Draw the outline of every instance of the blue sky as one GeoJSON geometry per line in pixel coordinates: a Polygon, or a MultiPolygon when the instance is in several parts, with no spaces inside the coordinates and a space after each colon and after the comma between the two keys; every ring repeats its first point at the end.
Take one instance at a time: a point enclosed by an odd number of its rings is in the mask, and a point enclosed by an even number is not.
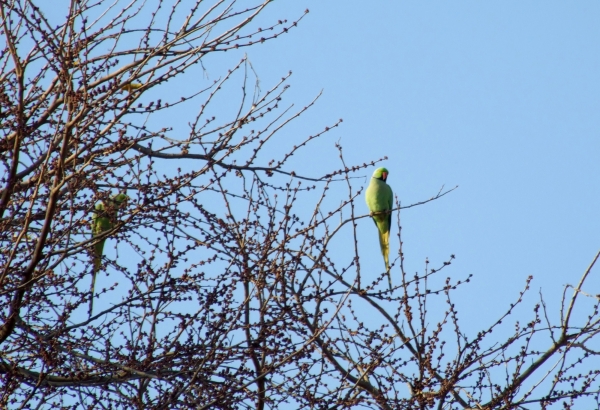
{"type": "MultiPolygon", "coordinates": [[[[386,167],[391,171],[389,182],[404,205],[435,195],[439,187],[459,185],[459,189],[438,202],[403,212],[404,246],[411,269],[421,269],[426,256],[438,264],[451,253],[458,256],[449,273],[458,276],[475,275],[473,283],[464,289],[463,314],[493,318],[523,288],[526,276],[534,275],[532,303],[541,287],[548,302],[561,296],[564,284],[575,284],[599,248],[600,228],[600,54],[597,49],[600,39],[600,2],[590,1],[571,3],[552,1],[373,2],[343,1],[275,2],[270,12],[273,18],[295,18],[307,7],[311,11],[295,31],[263,46],[246,50],[264,85],[293,69],[292,100],[302,105],[324,88],[318,107],[296,125],[305,134],[343,117],[343,126],[330,136],[319,156],[314,157],[316,169],[337,166],[333,143],[341,138],[347,162],[360,163],[387,155],[386,167]],[[481,304],[487,304],[490,313],[481,312],[481,304]]],[[[379,256],[373,225],[362,223],[359,229],[374,240],[365,244],[364,253],[379,256]]],[[[587,289],[594,294],[600,281],[592,276],[587,289]]]]}

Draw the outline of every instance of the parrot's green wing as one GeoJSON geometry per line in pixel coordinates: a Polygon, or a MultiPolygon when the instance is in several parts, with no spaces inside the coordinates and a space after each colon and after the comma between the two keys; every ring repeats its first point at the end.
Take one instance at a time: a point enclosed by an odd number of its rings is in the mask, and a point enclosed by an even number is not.
{"type": "Polygon", "coordinates": [[[371,213],[377,213],[372,217],[378,230],[380,246],[388,276],[390,290],[392,289],[391,276],[389,269],[389,238],[391,226],[391,212],[385,213],[393,209],[393,194],[391,189],[385,181],[388,173],[387,169],[383,168],[378,168],[374,173],[365,195],[365,199],[371,213]]]}
{"type": "MultiPolygon", "coordinates": [[[[112,229],[112,224],[110,218],[108,217],[103,203],[98,203],[95,207],[92,218],[92,237],[100,236],[103,232],[112,229]]],[[[93,300],[96,274],[100,270],[102,257],[106,238],[103,238],[94,244],[93,249],[93,264],[92,279],[91,283],[89,313],[91,317],[93,307],[93,300]]]]}
{"type": "Polygon", "coordinates": [[[120,207],[122,203],[128,200],[128,196],[127,195],[123,193],[120,193],[116,195],[111,199],[116,203],[118,209],[120,207]]]}
{"type": "MultiPolygon", "coordinates": [[[[92,236],[95,237],[112,228],[112,224],[110,219],[106,213],[104,206],[102,203],[97,204],[93,213],[92,220],[92,236]]],[[[104,244],[106,239],[102,239],[94,245],[94,271],[98,270],[100,266],[100,262],[103,252],[104,244]]]]}

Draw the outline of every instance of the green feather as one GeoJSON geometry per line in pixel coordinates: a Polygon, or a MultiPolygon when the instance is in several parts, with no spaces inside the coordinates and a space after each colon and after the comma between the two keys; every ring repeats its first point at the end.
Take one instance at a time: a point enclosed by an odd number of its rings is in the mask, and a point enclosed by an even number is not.
{"type": "MultiPolygon", "coordinates": [[[[117,219],[119,209],[128,198],[125,194],[121,193],[112,197],[106,204],[103,202],[96,204],[92,217],[92,238],[101,236],[106,232],[112,230],[117,219]]],[[[100,270],[104,246],[106,241],[106,236],[102,236],[93,246],[93,266],[90,295],[89,315],[91,316],[93,308],[93,302],[96,273],[100,270]]]]}
{"type": "Polygon", "coordinates": [[[378,168],[375,171],[368,187],[366,191],[365,198],[368,207],[371,213],[380,213],[382,214],[372,215],[373,219],[378,230],[379,241],[382,254],[384,259],[385,267],[387,272],[390,290],[392,289],[391,275],[389,269],[389,240],[391,225],[391,212],[384,213],[393,209],[393,195],[392,190],[389,185],[385,182],[389,171],[385,168],[378,168]]]}

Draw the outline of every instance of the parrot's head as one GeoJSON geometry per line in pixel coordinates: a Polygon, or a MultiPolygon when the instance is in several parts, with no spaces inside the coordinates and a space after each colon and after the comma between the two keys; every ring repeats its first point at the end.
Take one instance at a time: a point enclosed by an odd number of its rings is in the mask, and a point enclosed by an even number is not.
{"type": "Polygon", "coordinates": [[[127,195],[126,195],[123,193],[119,193],[112,198],[118,207],[119,206],[124,202],[126,202],[128,199],[127,195]]]}
{"type": "Polygon", "coordinates": [[[373,174],[373,178],[379,179],[384,181],[385,182],[389,173],[389,172],[386,168],[382,167],[380,167],[375,170],[373,174]]]}

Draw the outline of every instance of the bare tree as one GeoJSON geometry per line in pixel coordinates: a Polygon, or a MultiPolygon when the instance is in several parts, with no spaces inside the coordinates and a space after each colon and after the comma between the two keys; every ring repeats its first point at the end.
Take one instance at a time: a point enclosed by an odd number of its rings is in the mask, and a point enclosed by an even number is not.
{"type": "MultiPolygon", "coordinates": [[[[176,1],[75,1],[60,3],[11,0],[0,3],[2,34],[0,114],[1,127],[0,256],[0,406],[11,408],[329,408],[436,408],[483,409],[570,406],[578,399],[598,403],[598,371],[593,364],[598,353],[598,298],[583,289],[598,254],[569,298],[566,289],[557,318],[539,297],[528,323],[507,326],[510,317],[525,306],[525,289],[499,320],[470,336],[463,328],[452,298],[471,277],[450,280],[443,276],[454,256],[440,266],[410,275],[405,268],[402,242],[392,267],[395,288],[389,292],[384,272],[361,266],[358,224],[369,224],[362,198],[365,177],[379,160],[347,167],[339,144],[339,166],[316,176],[295,157],[311,160],[307,148],[340,124],[341,120],[300,137],[286,135],[287,126],[310,109],[319,97],[298,110],[283,101],[290,74],[262,89],[247,57],[243,57],[214,82],[204,77],[203,65],[219,54],[272,40],[294,28],[300,20],[259,21],[272,2],[176,1]],[[171,120],[184,106],[198,109],[185,131],[171,120]],[[159,92],[176,84],[181,88],[182,97],[172,101],[159,92]],[[106,225],[92,232],[91,221],[107,217],[106,225]],[[440,302],[447,306],[430,314],[427,307],[440,302]],[[96,254],[99,242],[107,241],[102,255],[96,254]],[[115,203],[116,194],[126,194],[127,201],[115,203]],[[232,89],[241,90],[238,100],[232,100],[232,89]]],[[[400,233],[400,210],[435,201],[454,189],[442,190],[427,200],[393,209],[400,233]]]]}

